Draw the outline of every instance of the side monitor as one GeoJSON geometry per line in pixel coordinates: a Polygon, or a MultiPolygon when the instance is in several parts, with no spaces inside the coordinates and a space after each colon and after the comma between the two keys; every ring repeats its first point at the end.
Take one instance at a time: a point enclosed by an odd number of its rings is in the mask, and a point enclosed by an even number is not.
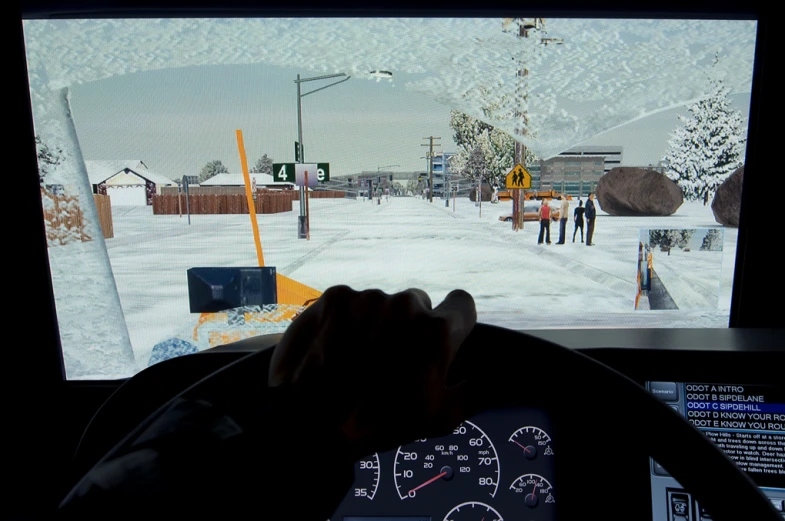
{"type": "Polygon", "coordinates": [[[217,267],[197,267],[187,270],[190,309],[191,313],[217,312],[243,306],[273,304],[277,304],[276,267],[245,267],[239,268],[217,267]]]}

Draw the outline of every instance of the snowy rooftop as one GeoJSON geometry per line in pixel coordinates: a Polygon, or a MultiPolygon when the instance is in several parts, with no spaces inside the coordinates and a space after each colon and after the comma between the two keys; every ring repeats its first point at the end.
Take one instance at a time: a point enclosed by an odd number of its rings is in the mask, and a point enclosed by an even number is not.
{"type": "Polygon", "coordinates": [[[525,39],[503,31],[501,18],[419,19],[276,18],[272,19],[220,19],[25,20],[24,28],[31,86],[35,98],[46,90],[126,74],[165,68],[225,64],[261,64],[297,67],[320,74],[344,72],[356,79],[381,81],[369,71],[386,70],[416,75],[404,86],[514,134],[518,118],[512,117],[515,109],[526,110],[532,132],[526,143],[540,158],[548,158],[614,127],[693,101],[708,91],[707,71],[722,79],[733,92],[750,92],[757,23],[747,20],[636,20],[546,19],[546,31],[525,39]],[[527,67],[528,101],[523,99],[516,78],[519,59],[527,67]],[[563,39],[563,45],[541,45],[545,37],[563,39]],[[482,111],[492,107],[490,117],[482,111]]]}
{"type": "Polygon", "coordinates": [[[163,175],[155,173],[147,168],[143,161],[139,160],[85,160],[85,165],[88,175],[91,184],[99,184],[127,168],[139,175],[159,185],[166,186],[172,186],[176,184],[173,180],[163,175]]]}

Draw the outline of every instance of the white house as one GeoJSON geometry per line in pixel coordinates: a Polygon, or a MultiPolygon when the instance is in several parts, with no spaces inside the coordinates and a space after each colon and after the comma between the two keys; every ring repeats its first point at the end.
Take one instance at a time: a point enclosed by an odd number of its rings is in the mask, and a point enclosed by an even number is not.
{"type": "Polygon", "coordinates": [[[176,186],[175,182],[167,177],[149,170],[146,164],[140,160],[126,160],[90,161],[86,160],[85,165],[94,193],[109,195],[112,206],[143,206],[152,204],[152,196],[160,193],[160,186],[176,186]]]}

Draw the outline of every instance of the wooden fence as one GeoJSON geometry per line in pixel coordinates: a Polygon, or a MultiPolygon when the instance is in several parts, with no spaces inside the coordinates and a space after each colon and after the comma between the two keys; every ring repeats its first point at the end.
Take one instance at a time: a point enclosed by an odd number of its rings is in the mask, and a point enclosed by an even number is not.
{"type": "MultiPolygon", "coordinates": [[[[241,186],[193,186],[189,188],[189,195],[193,196],[202,195],[245,195],[245,187],[241,186]]],[[[345,198],[345,192],[333,190],[316,190],[309,192],[312,198],[345,198]]],[[[272,193],[276,194],[280,193],[289,194],[293,201],[299,199],[299,189],[289,190],[272,190],[261,188],[257,188],[257,194],[261,194],[272,193]]],[[[178,187],[161,187],[161,195],[176,196],[179,194],[178,187]]]]}
{"type": "MultiPolygon", "coordinates": [[[[76,241],[88,241],[92,238],[86,233],[83,215],[78,196],[59,194],[55,194],[48,190],[42,188],[41,192],[44,209],[43,211],[48,245],[53,246],[62,245],[76,241]]],[[[100,227],[105,239],[114,238],[110,197],[106,195],[92,194],[96,206],[100,227]]]]}
{"type": "MultiPolygon", "coordinates": [[[[249,214],[246,194],[196,194],[190,193],[188,203],[191,215],[202,214],[249,214]]],[[[256,194],[254,206],[257,214],[269,214],[287,212],[292,211],[292,202],[299,200],[299,192],[295,190],[278,191],[258,190],[256,194]]],[[[178,215],[187,213],[186,197],[184,193],[177,195],[153,195],[153,215],[178,215]]],[[[346,194],[342,191],[314,191],[309,193],[311,198],[344,198],[346,194]]]]}
{"type": "MultiPolygon", "coordinates": [[[[330,190],[316,190],[309,193],[309,197],[313,199],[318,198],[338,198],[342,199],[346,197],[346,191],[330,190]]],[[[299,197],[299,193],[295,199],[296,201],[299,197]]]]}
{"type": "MultiPolygon", "coordinates": [[[[189,195],[187,207],[185,194],[178,195],[157,195],[153,197],[153,215],[173,215],[186,214],[189,206],[191,214],[248,214],[249,212],[246,196],[237,194],[213,195],[189,195]]],[[[292,200],[289,194],[269,192],[264,194],[257,194],[254,204],[257,214],[268,214],[288,212],[292,210],[292,200]]]]}
{"type": "Polygon", "coordinates": [[[112,212],[110,196],[106,195],[93,194],[94,201],[96,206],[99,222],[104,238],[107,239],[114,237],[113,226],[112,212]]]}

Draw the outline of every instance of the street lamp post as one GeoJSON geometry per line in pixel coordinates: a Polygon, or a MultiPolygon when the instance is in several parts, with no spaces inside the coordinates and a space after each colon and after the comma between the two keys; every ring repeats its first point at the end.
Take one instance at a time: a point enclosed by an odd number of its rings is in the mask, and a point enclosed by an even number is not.
{"type": "MultiPolygon", "coordinates": [[[[297,88],[297,107],[298,129],[298,163],[304,163],[304,153],[302,129],[302,109],[301,102],[302,98],[308,95],[349,80],[351,77],[344,73],[340,73],[307,78],[303,78],[298,74],[295,81],[297,88]],[[301,83],[334,78],[347,76],[343,79],[305,93],[301,93],[301,83]]],[[[300,209],[298,223],[298,238],[304,239],[308,239],[308,229],[306,207],[305,201],[307,186],[301,186],[299,195],[300,209]]]]}

